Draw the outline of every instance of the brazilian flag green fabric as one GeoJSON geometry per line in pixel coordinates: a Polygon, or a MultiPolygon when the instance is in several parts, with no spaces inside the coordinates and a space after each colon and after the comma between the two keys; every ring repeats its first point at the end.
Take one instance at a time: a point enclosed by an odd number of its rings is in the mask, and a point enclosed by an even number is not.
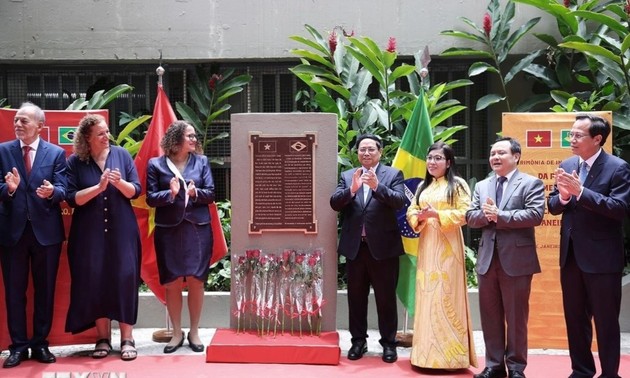
{"type": "Polygon", "coordinates": [[[400,257],[400,271],[396,294],[409,313],[413,317],[415,306],[415,284],[418,247],[418,235],[410,227],[405,218],[406,211],[412,200],[418,185],[424,178],[426,171],[426,158],[427,150],[433,142],[432,128],[424,93],[420,94],[417,101],[404,133],[398,150],[393,161],[392,166],[402,171],[405,179],[405,191],[407,199],[404,208],[398,212],[398,222],[405,251],[405,255],[400,257]]]}

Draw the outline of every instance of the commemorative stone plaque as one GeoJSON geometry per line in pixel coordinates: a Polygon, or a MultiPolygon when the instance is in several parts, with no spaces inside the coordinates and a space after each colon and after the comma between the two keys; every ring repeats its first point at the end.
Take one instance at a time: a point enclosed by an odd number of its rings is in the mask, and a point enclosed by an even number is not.
{"type": "Polygon", "coordinates": [[[299,135],[265,135],[258,133],[251,133],[249,142],[251,159],[252,185],[251,217],[249,223],[249,233],[260,233],[264,231],[301,231],[307,233],[317,233],[317,222],[314,215],[314,158],[313,150],[316,145],[316,133],[307,133],[299,135]]]}

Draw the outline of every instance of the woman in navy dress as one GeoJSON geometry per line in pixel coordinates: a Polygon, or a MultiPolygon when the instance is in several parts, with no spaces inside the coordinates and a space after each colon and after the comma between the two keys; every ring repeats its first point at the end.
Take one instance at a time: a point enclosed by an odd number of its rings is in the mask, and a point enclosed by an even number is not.
{"type": "Polygon", "coordinates": [[[208,205],[214,201],[214,185],[208,158],[204,156],[193,127],[184,121],[177,121],[170,125],[160,144],[165,155],[149,160],[147,171],[147,204],[156,208],[154,239],[160,282],[166,288],[166,304],[173,327],[173,336],[164,349],[164,353],[172,353],[182,346],[184,341],[184,333],[181,329],[182,291],[185,282],[188,288],[188,295],[187,299],[190,318],[190,330],[187,337],[190,348],[196,352],[202,352],[204,347],[199,337],[198,328],[204,297],[204,285],[208,277],[213,240],[210,214],[208,205]]]}
{"type": "Polygon", "coordinates": [[[68,243],[68,255],[71,277],[71,300],[66,322],[66,332],[79,333],[96,326],[98,338],[92,357],[105,358],[111,351],[111,320],[118,320],[121,332],[121,359],[132,360],[137,356],[132,331],[137,319],[140,275],[141,247],[137,223],[130,200],[139,196],[141,189],[137,172],[130,154],[121,147],[110,145],[108,125],[101,115],[87,115],[80,121],[74,140],[74,153],[68,158],[66,171],[68,182],[66,202],[73,208],[72,220],[68,243]]]}

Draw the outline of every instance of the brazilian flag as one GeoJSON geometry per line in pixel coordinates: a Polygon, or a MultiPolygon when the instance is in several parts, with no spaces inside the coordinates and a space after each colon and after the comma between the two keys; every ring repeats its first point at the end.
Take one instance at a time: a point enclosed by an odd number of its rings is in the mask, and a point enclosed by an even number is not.
{"type": "Polygon", "coordinates": [[[412,113],[402,138],[399,148],[393,161],[392,166],[402,171],[405,179],[404,185],[407,199],[404,208],[398,212],[398,223],[406,255],[400,256],[400,271],[397,289],[397,295],[409,314],[413,316],[415,308],[415,283],[417,262],[418,236],[410,227],[406,220],[406,211],[412,200],[417,187],[424,177],[426,172],[426,157],[427,151],[433,141],[432,127],[423,91],[418,97],[412,113]]]}

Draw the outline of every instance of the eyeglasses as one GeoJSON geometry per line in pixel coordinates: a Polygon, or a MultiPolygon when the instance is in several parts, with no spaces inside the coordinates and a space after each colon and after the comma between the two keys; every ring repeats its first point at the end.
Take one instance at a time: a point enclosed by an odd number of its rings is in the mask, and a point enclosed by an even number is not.
{"type": "Polygon", "coordinates": [[[447,159],[443,156],[439,155],[430,155],[425,159],[428,161],[433,161],[437,163],[441,162],[442,161],[447,159]]]}
{"type": "Polygon", "coordinates": [[[587,134],[578,133],[570,132],[568,135],[569,139],[574,139],[574,138],[579,141],[580,140],[589,135],[587,134]]]}
{"type": "Polygon", "coordinates": [[[362,148],[357,151],[361,154],[367,153],[372,154],[373,154],[377,152],[379,150],[375,148],[362,148]]]}
{"type": "Polygon", "coordinates": [[[194,141],[192,140],[196,140],[198,139],[196,134],[191,134],[186,136],[189,140],[194,141]]]}

